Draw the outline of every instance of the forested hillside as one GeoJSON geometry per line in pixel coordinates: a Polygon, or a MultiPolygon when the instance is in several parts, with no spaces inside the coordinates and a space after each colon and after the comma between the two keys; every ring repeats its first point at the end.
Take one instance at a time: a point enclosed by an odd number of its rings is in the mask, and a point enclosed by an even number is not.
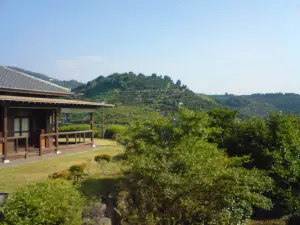
{"type": "Polygon", "coordinates": [[[8,66],[10,68],[23,73],[30,75],[43,80],[54,83],[61,86],[72,89],[77,87],[81,85],[83,85],[84,84],[75,80],[71,80],[65,81],[67,80],[61,80],[55,79],[43,74],[30,71],[22,69],[21,68],[8,66]]]}
{"type": "Polygon", "coordinates": [[[169,76],[165,76],[154,74],[147,76],[143,74],[136,74],[131,72],[125,73],[116,73],[106,76],[101,76],[85,84],[79,82],[75,80],[66,81],[54,79],[46,75],[15,67],[9,67],[13,69],[33,76],[71,89],[82,98],[92,101],[102,101],[116,105],[118,110],[114,109],[107,109],[107,123],[126,123],[137,118],[148,116],[149,113],[156,112],[167,113],[171,114],[177,111],[181,107],[186,107],[190,109],[205,110],[205,111],[216,107],[223,106],[240,111],[239,117],[244,118],[252,116],[267,117],[271,111],[279,111],[289,114],[300,114],[300,95],[292,93],[273,93],[263,94],[241,95],[226,94],[224,95],[207,95],[194,93],[187,86],[182,84],[180,80],[174,82],[169,76]]]}
{"type": "Polygon", "coordinates": [[[280,111],[284,113],[291,114],[300,114],[300,95],[292,93],[270,93],[266,94],[262,94],[242,95],[241,96],[229,94],[208,96],[215,100],[219,104],[235,109],[239,110],[243,115],[248,116],[266,116],[272,111],[280,111]]]}
{"type": "Polygon", "coordinates": [[[87,83],[87,85],[84,85],[73,90],[75,92],[83,94],[83,97],[90,100],[103,101],[114,104],[118,106],[150,106],[154,109],[168,111],[176,110],[181,106],[183,106],[194,109],[209,109],[215,106],[216,104],[214,100],[204,95],[196,94],[192,91],[188,89],[187,85],[182,85],[180,79],[176,83],[168,76],[164,76],[153,74],[150,77],[143,74],[135,74],[130,72],[128,73],[115,73],[106,77],[100,76],[94,80],[87,83]]]}

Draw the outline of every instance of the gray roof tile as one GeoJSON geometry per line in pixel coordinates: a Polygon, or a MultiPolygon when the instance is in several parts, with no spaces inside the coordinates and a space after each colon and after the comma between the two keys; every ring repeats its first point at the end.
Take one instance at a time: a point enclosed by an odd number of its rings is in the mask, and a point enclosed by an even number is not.
{"type": "Polygon", "coordinates": [[[16,71],[10,68],[4,67],[5,66],[0,66],[0,88],[31,91],[36,91],[41,92],[66,94],[70,93],[70,90],[66,88],[60,86],[34,77],[27,74],[16,71]]]}

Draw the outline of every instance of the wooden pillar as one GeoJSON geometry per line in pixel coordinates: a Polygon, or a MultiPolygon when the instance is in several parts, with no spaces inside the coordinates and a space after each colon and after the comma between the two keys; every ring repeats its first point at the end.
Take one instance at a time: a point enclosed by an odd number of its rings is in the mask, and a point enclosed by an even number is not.
{"type": "Polygon", "coordinates": [[[66,134],[66,144],[68,147],[69,140],[69,136],[70,135],[66,134]]]}
{"type": "Polygon", "coordinates": [[[4,140],[3,147],[3,159],[4,163],[9,162],[7,159],[8,143],[7,136],[8,138],[8,121],[7,110],[8,110],[6,106],[4,106],[3,111],[3,136],[4,140]]]}
{"type": "Polygon", "coordinates": [[[46,148],[46,139],[44,135],[42,138],[42,134],[46,133],[45,132],[45,130],[41,130],[39,140],[40,144],[39,147],[39,156],[42,156],[42,149],[44,145],[46,148]]]}
{"type": "Polygon", "coordinates": [[[94,148],[94,113],[93,111],[90,115],[90,129],[92,130],[91,137],[91,144],[94,148]]]}
{"type": "Polygon", "coordinates": [[[55,149],[56,153],[59,153],[59,122],[58,124],[59,120],[59,109],[56,109],[55,114],[55,131],[56,135],[55,140],[55,144],[56,148],[55,149]]]}
{"type": "Polygon", "coordinates": [[[25,142],[25,158],[29,157],[28,156],[28,137],[26,137],[25,142]]]}
{"type": "Polygon", "coordinates": [[[104,140],[104,107],[102,107],[102,137],[104,140]]]}

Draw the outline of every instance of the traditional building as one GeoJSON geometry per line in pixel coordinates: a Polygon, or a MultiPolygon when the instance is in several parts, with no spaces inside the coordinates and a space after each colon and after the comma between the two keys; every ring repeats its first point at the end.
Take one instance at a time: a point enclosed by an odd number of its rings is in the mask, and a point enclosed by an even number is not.
{"type": "Polygon", "coordinates": [[[16,158],[25,158],[36,155],[41,155],[53,152],[58,153],[62,150],[69,149],[75,145],[89,145],[94,146],[94,110],[100,108],[114,106],[108,104],[67,99],[72,95],[71,90],[57,85],[14,70],[6,67],[0,67],[0,155],[5,163],[16,158]],[[59,116],[61,112],[86,112],[90,114],[90,130],[71,132],[59,132],[59,116]]]}

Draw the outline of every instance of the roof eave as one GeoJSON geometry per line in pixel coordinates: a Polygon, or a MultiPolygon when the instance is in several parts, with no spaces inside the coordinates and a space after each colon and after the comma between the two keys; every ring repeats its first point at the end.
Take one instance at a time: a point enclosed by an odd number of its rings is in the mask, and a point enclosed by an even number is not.
{"type": "Polygon", "coordinates": [[[16,93],[25,94],[41,95],[50,96],[54,96],[63,97],[70,96],[74,94],[73,92],[65,92],[67,93],[59,92],[49,92],[43,91],[27,90],[20,89],[6,88],[0,87],[0,92],[16,93]]]}

